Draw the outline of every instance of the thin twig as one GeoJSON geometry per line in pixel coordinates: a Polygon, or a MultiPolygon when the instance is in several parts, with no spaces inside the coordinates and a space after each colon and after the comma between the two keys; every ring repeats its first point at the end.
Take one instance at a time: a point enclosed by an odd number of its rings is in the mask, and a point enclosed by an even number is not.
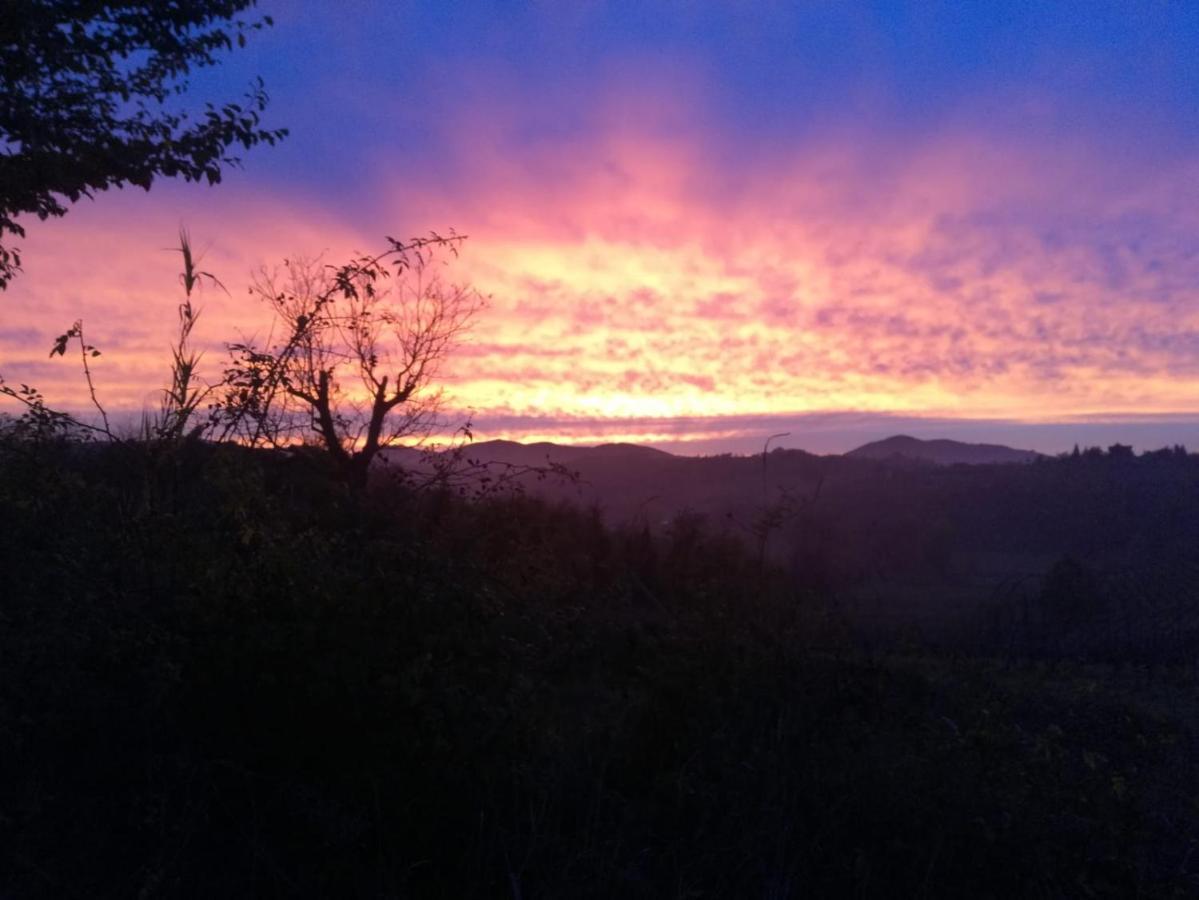
{"type": "Polygon", "coordinates": [[[75,329],[80,348],[82,364],[90,396],[93,404],[99,412],[104,423],[102,432],[108,436],[110,440],[117,441],[111,430],[110,425],[105,409],[99,401],[88,362],[89,353],[96,356],[100,352],[85,344],[83,332],[82,321],[76,323],[75,329]]]}

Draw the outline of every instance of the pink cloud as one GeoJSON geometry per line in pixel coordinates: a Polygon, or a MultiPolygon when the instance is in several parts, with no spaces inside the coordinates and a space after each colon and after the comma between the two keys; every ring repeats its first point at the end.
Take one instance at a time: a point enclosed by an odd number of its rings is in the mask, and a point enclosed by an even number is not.
{"type": "Polygon", "coordinates": [[[794,147],[745,148],[741,162],[678,103],[631,89],[612,94],[580,131],[530,142],[521,135],[519,110],[470,111],[450,121],[456,178],[422,184],[378,161],[379,205],[350,225],[342,213],[285,197],[221,191],[210,196],[179,190],[109,198],[40,227],[25,247],[30,270],[6,295],[0,371],[14,379],[34,364],[56,394],[68,395],[74,374],[67,363],[56,380],[42,364],[49,339],[79,315],[108,352],[100,375],[123,404],[142,405],[158,383],[178,292],[170,245],[181,217],[232,294],[206,293],[204,331],[215,363],[222,338],[264,326],[243,288],[248,271],[292,253],[328,251],[331,259],[378,245],[387,217],[399,213],[410,230],[451,225],[471,236],[452,272],[490,294],[490,307],[446,373],[458,402],[486,417],[551,413],[583,421],[791,414],[816,410],[856,409],[1044,418],[1133,407],[1158,412],[1193,410],[1199,397],[1199,211],[1199,174],[1193,164],[1144,170],[1109,163],[1078,141],[1049,144],[994,139],[965,129],[889,146],[846,129],[794,147]]]}

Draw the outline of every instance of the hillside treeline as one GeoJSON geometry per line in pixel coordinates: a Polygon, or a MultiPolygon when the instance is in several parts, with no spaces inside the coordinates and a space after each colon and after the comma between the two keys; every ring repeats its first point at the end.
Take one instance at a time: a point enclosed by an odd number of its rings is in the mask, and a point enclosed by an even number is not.
{"type": "Polygon", "coordinates": [[[1026,464],[939,465],[900,458],[877,460],[778,449],[764,457],[682,457],[626,445],[579,448],[492,443],[469,452],[501,463],[559,461],[579,474],[575,481],[526,479],[528,490],[548,499],[602,507],[608,522],[667,532],[680,520],[737,541],[785,572],[792,583],[819,597],[857,637],[880,645],[908,641],[1008,656],[1050,658],[1057,656],[1144,663],[1193,659],[1199,634],[1199,457],[1176,447],[1134,456],[1129,447],[1097,448],[1026,464]]]}

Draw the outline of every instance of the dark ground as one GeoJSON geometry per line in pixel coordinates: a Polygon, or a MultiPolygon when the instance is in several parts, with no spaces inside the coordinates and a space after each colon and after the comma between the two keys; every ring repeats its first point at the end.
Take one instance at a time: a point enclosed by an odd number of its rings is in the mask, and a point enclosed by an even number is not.
{"type": "Polygon", "coordinates": [[[767,556],[744,534],[698,514],[605,523],[597,513],[519,495],[468,500],[381,483],[358,498],[297,461],[225,448],[89,450],[8,442],[0,451],[0,567],[0,898],[281,896],[440,897],[1195,897],[1197,762],[1195,643],[1191,637],[1194,460],[1102,461],[964,470],[829,470],[819,499],[770,530],[767,556]],[[873,583],[952,582],[985,543],[1010,555],[1038,551],[1054,560],[1030,589],[999,598],[934,639],[914,628],[884,631],[853,608],[854,568],[874,554],[873,583]]]}

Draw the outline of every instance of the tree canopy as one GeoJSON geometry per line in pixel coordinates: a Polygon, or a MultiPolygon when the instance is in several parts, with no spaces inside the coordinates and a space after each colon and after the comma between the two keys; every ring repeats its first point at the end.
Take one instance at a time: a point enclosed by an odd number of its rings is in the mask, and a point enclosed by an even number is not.
{"type": "Polygon", "coordinates": [[[10,239],[26,235],[17,217],[33,213],[41,219],[66,214],[66,204],[114,186],[136,185],[148,190],[156,177],[181,177],[188,181],[220,182],[223,168],[241,162],[229,149],[237,145],[246,150],[262,142],[273,144],[287,134],[286,129],[265,129],[259,120],[268,100],[262,81],[256,79],[241,102],[205,103],[201,111],[187,112],[172,101],[186,90],[190,71],[215,64],[220,53],[244,45],[248,34],[272,24],[269,16],[251,20],[242,16],[257,0],[0,0],[0,289],[5,288],[22,263],[10,239]]]}

